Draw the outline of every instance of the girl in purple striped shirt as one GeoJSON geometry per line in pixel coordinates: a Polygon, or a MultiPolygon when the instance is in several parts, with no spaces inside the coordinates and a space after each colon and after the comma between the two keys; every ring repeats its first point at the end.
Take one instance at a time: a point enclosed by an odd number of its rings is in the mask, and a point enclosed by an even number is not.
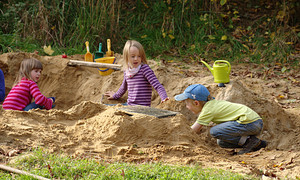
{"type": "Polygon", "coordinates": [[[36,83],[37,83],[40,77],[43,68],[41,62],[36,59],[24,59],[22,62],[13,87],[9,93],[4,101],[3,106],[4,110],[14,110],[27,111],[31,109],[37,109],[35,108],[44,109],[50,109],[54,107],[55,98],[53,97],[48,98],[43,95],[40,91],[36,83]],[[31,103],[31,102],[33,97],[36,101],[31,103]]]}
{"type": "Polygon", "coordinates": [[[125,61],[125,65],[124,78],[121,86],[117,92],[115,93],[111,91],[106,92],[105,95],[108,96],[108,99],[118,99],[124,95],[128,89],[128,94],[127,105],[134,105],[151,106],[152,87],[157,91],[162,101],[163,102],[169,99],[165,90],[158,80],[152,69],[151,69],[147,63],[146,56],[143,46],[138,42],[134,40],[128,40],[125,45],[123,51],[123,56],[125,61]]]}

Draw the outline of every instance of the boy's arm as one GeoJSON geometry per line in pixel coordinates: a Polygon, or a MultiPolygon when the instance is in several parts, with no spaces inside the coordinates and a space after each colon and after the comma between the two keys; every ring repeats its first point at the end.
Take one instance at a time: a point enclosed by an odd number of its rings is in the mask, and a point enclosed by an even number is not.
{"type": "Polygon", "coordinates": [[[196,122],[190,127],[198,134],[200,134],[201,130],[203,126],[203,125],[200,124],[196,122]]]}

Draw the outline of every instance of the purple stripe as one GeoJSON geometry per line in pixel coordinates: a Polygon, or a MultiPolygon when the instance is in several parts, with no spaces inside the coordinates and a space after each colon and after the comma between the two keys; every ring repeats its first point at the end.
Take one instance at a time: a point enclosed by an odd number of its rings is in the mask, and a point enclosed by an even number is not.
{"type": "Polygon", "coordinates": [[[137,74],[131,78],[127,78],[124,71],[124,78],[121,86],[117,92],[112,96],[116,99],[117,99],[124,95],[127,90],[128,90],[128,99],[127,101],[129,105],[141,105],[150,106],[151,104],[152,91],[152,87],[157,91],[163,101],[167,96],[166,92],[164,88],[160,83],[152,70],[148,65],[144,64],[143,64],[137,74]]]}

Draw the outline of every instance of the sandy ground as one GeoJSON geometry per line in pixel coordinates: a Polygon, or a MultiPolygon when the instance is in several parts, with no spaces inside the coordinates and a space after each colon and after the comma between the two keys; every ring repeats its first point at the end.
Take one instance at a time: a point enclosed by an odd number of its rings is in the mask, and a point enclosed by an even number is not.
{"type": "MultiPolygon", "coordinates": [[[[122,71],[116,71],[108,76],[100,76],[97,69],[89,67],[71,67],[66,65],[70,59],[83,60],[83,55],[77,55],[64,59],[59,56],[54,57],[42,56],[30,53],[8,53],[0,55],[0,68],[4,71],[7,93],[10,90],[21,61],[25,58],[33,57],[38,59],[43,63],[44,67],[41,80],[38,84],[42,93],[49,97],[56,96],[56,107],[51,110],[33,110],[28,112],[12,111],[6,111],[0,108],[0,157],[2,163],[7,162],[13,157],[33,147],[43,147],[51,152],[64,152],[75,157],[91,157],[111,161],[120,161],[141,163],[146,162],[161,162],[173,164],[199,164],[203,167],[215,167],[242,173],[268,177],[295,179],[300,177],[300,139],[299,135],[300,127],[300,79],[299,70],[293,70],[282,73],[280,64],[270,68],[259,65],[247,64],[233,65],[230,77],[231,81],[225,88],[219,88],[213,81],[213,77],[207,67],[191,60],[187,63],[181,63],[162,60],[158,63],[149,59],[149,63],[171,99],[164,104],[160,104],[160,99],[156,91],[153,90],[152,107],[179,112],[179,115],[163,118],[157,118],[153,116],[138,114],[129,115],[120,110],[121,106],[107,106],[102,103],[121,103],[126,101],[126,96],[119,100],[110,101],[105,98],[100,102],[103,93],[109,90],[116,91],[121,84],[123,77],[122,71]],[[209,136],[209,127],[205,128],[202,134],[198,135],[191,131],[190,126],[197,116],[190,113],[182,102],[176,102],[173,97],[182,92],[189,84],[200,83],[208,87],[215,99],[222,99],[247,105],[260,114],[264,121],[264,128],[260,138],[269,142],[268,147],[257,152],[237,156],[232,155],[234,150],[218,148],[215,140],[209,136]]],[[[123,64],[121,55],[116,55],[118,64],[123,64]]]]}

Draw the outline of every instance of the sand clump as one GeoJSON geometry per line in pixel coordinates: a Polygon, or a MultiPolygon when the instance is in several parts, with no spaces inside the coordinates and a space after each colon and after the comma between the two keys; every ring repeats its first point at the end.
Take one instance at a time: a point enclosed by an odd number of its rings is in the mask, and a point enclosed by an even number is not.
{"type": "MultiPolygon", "coordinates": [[[[263,81],[259,78],[248,78],[231,75],[231,82],[224,88],[217,87],[212,76],[205,66],[192,62],[189,69],[183,69],[179,63],[165,64],[149,60],[149,64],[166,90],[171,99],[165,103],[161,104],[159,95],[153,90],[152,107],[179,112],[179,115],[162,118],[141,114],[135,114],[131,116],[120,110],[121,105],[113,106],[107,106],[102,103],[119,103],[126,102],[126,95],[119,100],[112,101],[102,97],[103,93],[109,90],[117,91],[123,79],[122,71],[116,71],[108,76],[100,76],[97,69],[88,67],[71,67],[67,65],[69,59],[63,59],[59,56],[40,56],[30,53],[8,53],[0,55],[0,67],[5,75],[6,89],[8,93],[13,83],[21,61],[25,58],[33,57],[41,61],[44,67],[41,80],[38,84],[41,91],[45,96],[56,96],[56,107],[51,110],[33,110],[28,112],[12,111],[6,111],[0,108],[1,135],[0,139],[2,152],[1,161],[7,161],[7,152],[14,149],[26,149],[34,147],[45,147],[51,152],[63,152],[75,156],[85,156],[129,162],[157,161],[176,164],[200,164],[204,167],[216,167],[243,173],[259,174],[270,172],[279,177],[295,178],[300,176],[300,165],[299,110],[299,87],[294,85],[272,79],[268,79],[263,81]],[[194,121],[196,117],[187,110],[182,102],[176,102],[173,97],[182,92],[189,84],[200,83],[208,87],[212,94],[216,98],[244,104],[252,108],[262,116],[264,121],[264,128],[260,137],[270,143],[267,148],[250,154],[238,156],[232,156],[232,150],[219,148],[209,134],[209,127],[205,127],[202,134],[198,135],[190,130],[190,126],[194,121]],[[274,98],[274,93],[283,91],[289,85],[289,91],[295,100],[292,108],[286,109],[274,98]],[[280,85],[276,88],[272,88],[267,91],[273,81],[280,85]],[[284,168],[278,168],[279,163],[284,168]],[[257,86],[258,81],[262,86],[257,86]]],[[[73,55],[70,59],[83,60],[83,55],[73,55]]],[[[232,65],[232,70],[236,73],[245,70],[232,65]]],[[[122,56],[117,54],[117,63],[122,65],[122,56]]]]}

